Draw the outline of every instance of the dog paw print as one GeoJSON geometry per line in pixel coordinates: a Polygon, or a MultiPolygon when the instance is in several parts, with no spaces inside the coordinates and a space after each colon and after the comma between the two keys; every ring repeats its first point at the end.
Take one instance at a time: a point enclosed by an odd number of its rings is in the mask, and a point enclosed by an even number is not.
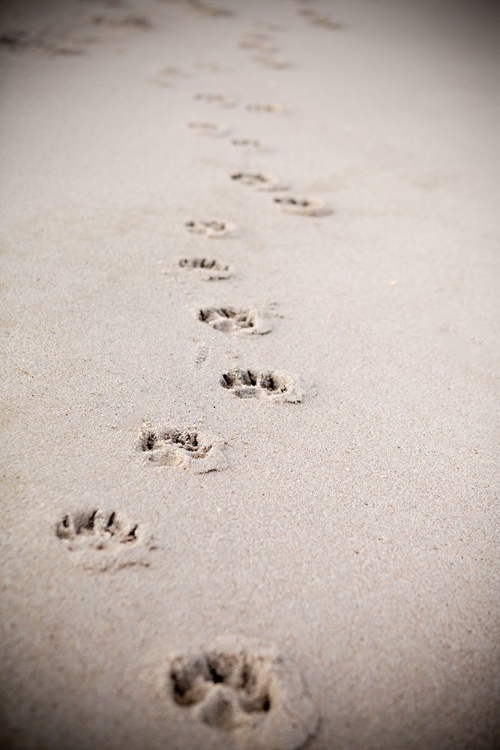
{"type": "Polygon", "coordinates": [[[200,121],[198,122],[188,122],[188,129],[195,133],[213,138],[225,138],[230,132],[228,128],[224,128],[215,122],[210,122],[200,121]]]}
{"type": "Polygon", "coordinates": [[[252,61],[266,68],[274,70],[283,70],[291,67],[291,63],[287,60],[282,58],[277,58],[276,56],[265,54],[257,54],[252,57],[252,61]]]}
{"type": "Polygon", "coordinates": [[[223,280],[229,278],[232,273],[231,267],[223,261],[215,258],[207,257],[183,257],[177,260],[176,269],[182,272],[191,273],[196,275],[202,280],[206,281],[223,280]]]}
{"type": "Polygon", "coordinates": [[[230,108],[235,106],[235,101],[231,98],[224,94],[220,93],[198,93],[193,96],[195,101],[201,101],[206,103],[211,104],[217,105],[223,108],[230,108]]]}
{"type": "Polygon", "coordinates": [[[243,33],[238,43],[239,48],[251,50],[263,50],[269,52],[274,52],[278,49],[275,45],[270,35],[266,33],[258,32],[250,32],[243,33]]]}
{"type": "Polygon", "coordinates": [[[309,696],[302,677],[298,670],[273,647],[256,641],[230,637],[216,640],[213,645],[195,652],[175,654],[170,657],[166,688],[174,710],[187,712],[192,719],[222,732],[231,732],[240,746],[245,749],[268,750],[272,747],[282,750],[298,750],[314,735],[318,722],[318,715],[309,696]]]}
{"type": "Polygon", "coordinates": [[[183,78],[189,77],[189,74],[181,68],[174,65],[165,66],[157,71],[149,80],[156,85],[163,87],[169,87],[171,83],[179,80],[183,78]]]}
{"type": "Polygon", "coordinates": [[[285,190],[286,188],[280,185],[275,177],[272,175],[264,173],[246,172],[235,172],[230,175],[231,179],[236,182],[243,185],[255,188],[256,190],[265,191],[285,190]]]}
{"type": "Polygon", "coordinates": [[[331,212],[325,207],[323,202],[319,200],[294,196],[287,196],[274,198],[274,202],[284,211],[287,213],[305,216],[323,216],[331,212]]]}
{"type": "Polygon", "coordinates": [[[260,317],[256,311],[251,309],[228,307],[209,307],[198,310],[198,319],[203,322],[209,325],[216,330],[228,333],[241,333],[262,335],[269,332],[271,328],[264,319],[260,317]]]}
{"type": "Polygon", "coordinates": [[[142,425],[139,437],[139,450],[144,453],[148,460],[160,466],[177,467],[188,469],[195,473],[206,473],[227,468],[227,464],[224,453],[225,441],[218,439],[210,438],[193,429],[165,429],[152,426],[147,423],[142,425]]]}
{"type": "Polygon", "coordinates": [[[255,103],[250,103],[245,106],[245,110],[250,112],[254,112],[272,114],[276,114],[280,112],[281,108],[276,105],[271,104],[255,103]]]}
{"type": "Polygon", "coordinates": [[[150,534],[141,526],[115,512],[107,512],[97,509],[93,509],[72,514],[66,514],[56,526],[56,537],[64,542],[70,551],[80,553],[76,556],[82,560],[84,567],[103,570],[138,564],[148,566],[146,552],[153,547],[150,534]]]}
{"type": "Polygon", "coordinates": [[[298,15],[308,18],[312,24],[336,31],[342,28],[342,24],[312,8],[302,8],[298,10],[298,15]]]}
{"type": "Polygon", "coordinates": [[[260,148],[261,145],[259,140],[255,139],[241,138],[233,138],[231,141],[231,145],[242,148],[260,148]]]}
{"type": "Polygon", "coordinates": [[[220,382],[222,387],[233,392],[238,398],[267,398],[275,401],[297,403],[302,402],[302,391],[297,378],[285,372],[278,371],[242,369],[234,368],[222,375],[220,382]]]}
{"type": "Polygon", "coordinates": [[[235,226],[231,223],[214,220],[191,220],[185,223],[186,229],[191,233],[201,235],[210,238],[216,238],[226,236],[235,230],[235,226]]]}

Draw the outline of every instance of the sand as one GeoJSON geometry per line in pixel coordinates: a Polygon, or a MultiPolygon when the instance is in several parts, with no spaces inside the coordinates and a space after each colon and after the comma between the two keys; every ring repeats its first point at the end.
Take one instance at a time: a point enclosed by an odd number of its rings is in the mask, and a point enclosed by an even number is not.
{"type": "Polygon", "coordinates": [[[492,748],[500,743],[498,491],[498,202],[500,129],[498,28],[486,5],[372,1],[224,0],[98,2],[91,0],[23,2],[2,4],[0,144],[2,207],[2,605],[2,746],[27,749],[264,750],[386,750],[492,748]]]}

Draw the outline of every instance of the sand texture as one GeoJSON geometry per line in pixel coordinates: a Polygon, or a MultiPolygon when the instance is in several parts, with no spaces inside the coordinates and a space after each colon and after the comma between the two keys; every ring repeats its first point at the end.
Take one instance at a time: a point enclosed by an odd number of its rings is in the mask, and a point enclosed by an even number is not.
{"type": "Polygon", "coordinates": [[[499,327],[500,42],[491,4],[421,0],[8,0],[0,8],[1,372],[2,496],[0,746],[15,750],[486,750],[500,746],[499,327]]]}

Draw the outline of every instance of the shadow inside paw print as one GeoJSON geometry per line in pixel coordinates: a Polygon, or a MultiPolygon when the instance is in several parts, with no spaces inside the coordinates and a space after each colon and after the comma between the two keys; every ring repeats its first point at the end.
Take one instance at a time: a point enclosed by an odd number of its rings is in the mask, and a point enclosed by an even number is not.
{"type": "Polygon", "coordinates": [[[223,374],[220,383],[222,387],[232,391],[238,398],[270,398],[277,401],[285,401],[295,403],[302,402],[302,394],[300,386],[296,378],[285,372],[270,371],[246,370],[235,368],[223,374]]]}
{"type": "Polygon", "coordinates": [[[263,334],[270,331],[270,327],[262,321],[255,310],[229,307],[212,308],[203,308],[199,310],[198,315],[199,320],[208,324],[215,329],[226,333],[243,332],[253,334],[263,334]]]}
{"type": "Polygon", "coordinates": [[[148,424],[144,424],[141,429],[139,439],[139,449],[147,455],[148,460],[162,466],[191,468],[195,473],[205,473],[226,468],[226,463],[223,453],[224,441],[220,440],[207,438],[195,430],[187,429],[167,429],[155,428],[148,424]]]}
{"type": "Polygon", "coordinates": [[[56,526],[56,537],[65,542],[69,550],[83,553],[84,566],[99,569],[106,569],[113,566],[118,567],[137,564],[148,565],[142,554],[151,548],[151,537],[149,533],[137,524],[115,512],[107,512],[97,509],[93,509],[72,514],[66,514],[56,526]]]}
{"type": "Polygon", "coordinates": [[[317,714],[311,703],[300,674],[280,655],[272,648],[254,641],[233,637],[220,639],[212,646],[192,653],[171,656],[167,678],[167,688],[174,705],[181,710],[190,711],[193,718],[217,730],[234,732],[242,747],[266,750],[271,747],[278,747],[284,750],[295,750],[314,734],[317,724],[317,714]]]}
{"type": "Polygon", "coordinates": [[[57,526],[56,533],[58,538],[68,540],[70,549],[75,548],[80,545],[97,549],[104,549],[110,545],[131,544],[137,543],[138,539],[137,533],[139,525],[131,523],[118,516],[116,512],[106,513],[100,510],[92,510],[73,515],[66,515],[57,526]]]}

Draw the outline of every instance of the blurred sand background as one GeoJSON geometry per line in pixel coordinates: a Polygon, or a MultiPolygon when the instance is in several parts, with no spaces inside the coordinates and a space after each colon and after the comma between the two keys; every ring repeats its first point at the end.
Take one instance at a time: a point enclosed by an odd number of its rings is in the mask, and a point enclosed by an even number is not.
{"type": "MultiPolygon", "coordinates": [[[[175,705],[168,684],[169,653],[200,649],[227,634],[271,643],[301,677],[318,718],[303,741],[312,749],[384,750],[490,748],[500,745],[498,491],[498,205],[500,124],[498,26],[487,6],[380,1],[208,0],[2,2],[0,36],[0,101],[2,304],[0,339],[2,347],[2,738],[8,748],[197,749],[252,747],[253,735],[200,722],[192,708],[175,705]],[[220,381],[234,369],[283,373],[303,395],[298,403],[251,385],[246,399],[220,381]],[[250,329],[216,330],[199,311],[245,310],[250,329]],[[149,447],[163,430],[197,436],[209,455],[192,458],[197,446],[149,447]],[[91,523],[78,535],[79,515],[98,510],[105,520],[98,543],[91,523]],[[216,261],[225,279],[178,263],[192,258],[216,261]],[[234,175],[263,175],[274,190],[259,190],[234,175]],[[223,235],[185,223],[205,221],[230,225],[223,235]],[[150,429],[141,450],[138,433],[150,429]],[[253,331],[255,319],[270,332],[253,331]]],[[[295,735],[275,746],[270,732],[269,749],[297,748],[295,735]]],[[[276,704],[257,721],[285,720],[276,704]]]]}

